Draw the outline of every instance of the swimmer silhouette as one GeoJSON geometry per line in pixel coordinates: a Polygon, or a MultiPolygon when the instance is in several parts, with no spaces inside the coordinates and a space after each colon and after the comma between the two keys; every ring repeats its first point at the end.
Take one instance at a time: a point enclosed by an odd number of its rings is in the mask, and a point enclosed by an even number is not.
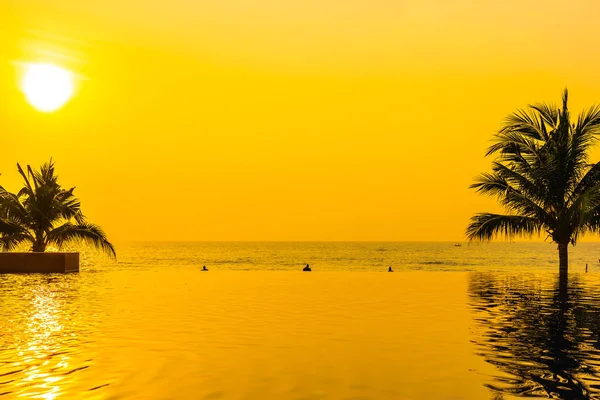
{"type": "Polygon", "coordinates": [[[388,272],[394,272],[392,268],[393,267],[389,267],[388,272]]]}
{"type": "Polygon", "coordinates": [[[203,266],[202,271],[207,271],[209,270],[205,267],[207,266],[203,266]]]}
{"type": "Polygon", "coordinates": [[[306,264],[306,267],[303,268],[303,271],[310,271],[308,272],[312,271],[309,265],[310,264],[306,264]]]}

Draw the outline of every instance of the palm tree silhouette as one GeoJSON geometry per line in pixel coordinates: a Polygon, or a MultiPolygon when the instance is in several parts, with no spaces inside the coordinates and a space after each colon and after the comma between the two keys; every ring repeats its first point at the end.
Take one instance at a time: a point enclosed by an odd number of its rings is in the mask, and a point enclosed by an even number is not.
{"type": "Polygon", "coordinates": [[[54,163],[51,161],[42,165],[39,171],[35,171],[28,165],[26,174],[18,163],[17,170],[24,179],[24,187],[16,194],[10,193],[0,185],[0,243],[5,250],[12,250],[24,243],[31,242],[31,251],[38,252],[44,252],[50,243],[60,248],[68,242],[77,241],[85,242],[102,250],[111,256],[116,257],[114,247],[107,239],[102,229],[97,225],[87,222],[80,208],[80,202],[73,194],[74,188],[66,190],[59,185],[57,176],[54,172],[54,163]]]}
{"type": "Polygon", "coordinates": [[[600,163],[588,163],[588,152],[600,130],[600,106],[596,105],[578,115],[577,123],[571,123],[568,107],[568,93],[565,89],[562,99],[562,109],[544,103],[529,106],[528,110],[520,110],[508,116],[504,125],[495,136],[495,142],[488,150],[486,156],[494,154],[498,156],[492,164],[492,173],[482,173],[471,187],[479,193],[495,197],[510,214],[479,213],[472,217],[466,231],[469,240],[490,240],[497,235],[511,238],[518,236],[530,237],[545,232],[552,241],[558,244],[560,273],[568,273],[568,243],[575,245],[580,234],[600,231],[600,163]]]}

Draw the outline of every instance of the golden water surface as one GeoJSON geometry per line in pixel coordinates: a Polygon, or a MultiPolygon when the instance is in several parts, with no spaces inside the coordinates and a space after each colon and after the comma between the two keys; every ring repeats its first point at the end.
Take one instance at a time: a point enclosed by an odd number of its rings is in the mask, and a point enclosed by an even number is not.
{"type": "Polygon", "coordinates": [[[599,321],[595,310],[599,280],[593,275],[574,275],[562,299],[555,274],[520,274],[452,272],[334,272],[212,271],[204,273],[195,268],[138,270],[119,268],[68,275],[0,275],[0,398],[88,399],[489,399],[524,395],[536,397],[591,398],[598,394],[597,384],[599,321]]]}

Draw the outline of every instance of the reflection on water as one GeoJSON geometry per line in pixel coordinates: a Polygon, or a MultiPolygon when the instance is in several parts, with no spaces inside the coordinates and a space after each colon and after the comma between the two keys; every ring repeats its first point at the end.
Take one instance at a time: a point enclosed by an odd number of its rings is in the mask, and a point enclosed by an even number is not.
{"type": "Polygon", "coordinates": [[[74,371],[87,368],[86,364],[79,361],[77,366],[72,365],[72,353],[82,346],[80,335],[86,332],[86,328],[80,325],[80,318],[77,314],[78,306],[78,275],[52,275],[48,276],[33,274],[35,275],[0,275],[0,396],[35,398],[52,400],[60,396],[65,390],[77,384],[77,375],[73,375],[74,371]]]}
{"type": "Polygon", "coordinates": [[[469,276],[469,299],[477,325],[472,336],[480,355],[489,363],[497,366],[497,373],[489,379],[488,387],[498,398],[513,397],[536,397],[570,399],[600,399],[600,316],[598,307],[600,299],[600,288],[595,276],[573,274],[567,278],[556,275],[511,275],[487,273],[474,273],[469,276]]]}
{"type": "Polygon", "coordinates": [[[600,274],[573,274],[567,283],[548,273],[526,274],[446,272],[332,272],[220,271],[200,272],[201,266],[170,268],[101,267],[71,275],[0,275],[0,399],[406,399],[474,399],[529,397],[576,399],[600,398],[600,317],[597,310],[600,299],[600,274]]]}
{"type": "Polygon", "coordinates": [[[486,399],[489,394],[476,370],[486,364],[472,352],[474,347],[469,341],[470,311],[465,304],[467,273],[312,272],[250,272],[220,271],[200,272],[200,266],[192,268],[113,268],[52,277],[29,275],[0,275],[0,400],[9,399],[243,399],[247,400],[286,399],[486,399]]]}

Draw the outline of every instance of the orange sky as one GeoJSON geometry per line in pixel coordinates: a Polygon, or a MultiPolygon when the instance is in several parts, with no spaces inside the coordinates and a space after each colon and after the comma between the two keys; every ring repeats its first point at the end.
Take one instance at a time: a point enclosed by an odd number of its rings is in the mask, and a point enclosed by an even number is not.
{"type": "MultiPolygon", "coordinates": [[[[469,217],[477,211],[498,211],[493,201],[477,195],[467,188],[475,175],[489,167],[491,160],[482,158],[491,138],[507,114],[534,101],[559,101],[562,89],[568,85],[573,112],[600,101],[600,38],[596,32],[600,5],[592,1],[474,1],[304,0],[300,1],[248,0],[108,0],[91,2],[74,0],[5,0],[0,3],[0,127],[3,155],[0,159],[1,185],[17,190],[16,162],[37,165],[53,156],[64,186],[76,185],[86,216],[103,227],[112,241],[143,240],[462,240],[469,217]],[[53,61],[77,74],[77,95],[61,110],[50,115],[37,112],[26,103],[18,85],[24,62],[53,61]]],[[[593,160],[600,159],[600,147],[593,160]]]]}

